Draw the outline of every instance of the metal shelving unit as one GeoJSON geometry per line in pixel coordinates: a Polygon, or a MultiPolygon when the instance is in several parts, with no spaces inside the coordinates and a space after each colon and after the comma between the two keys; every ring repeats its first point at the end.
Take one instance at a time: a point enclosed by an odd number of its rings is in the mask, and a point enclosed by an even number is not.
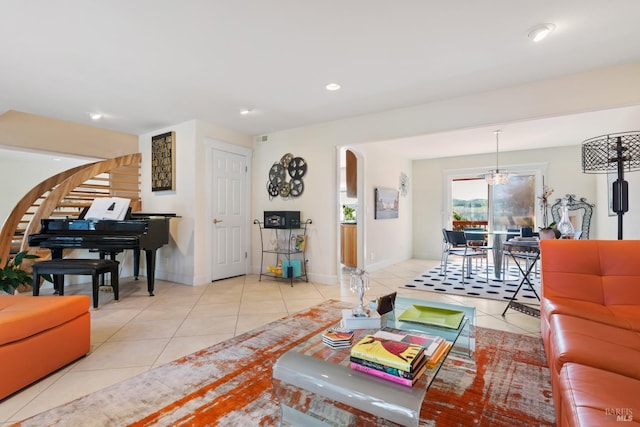
{"type": "Polygon", "coordinates": [[[307,226],[312,223],[312,219],[307,219],[298,226],[286,228],[265,228],[264,223],[257,219],[253,221],[259,228],[261,243],[261,253],[260,274],[259,281],[261,281],[263,276],[290,281],[292,287],[294,280],[303,280],[308,283],[306,251],[307,237],[306,239],[307,226]],[[273,266],[276,271],[264,271],[265,267],[265,256],[275,261],[275,265],[273,266]],[[300,272],[296,271],[297,260],[300,264],[300,272]],[[277,266],[280,266],[280,272],[277,271],[277,266]],[[269,240],[265,241],[268,236],[269,240]]]}

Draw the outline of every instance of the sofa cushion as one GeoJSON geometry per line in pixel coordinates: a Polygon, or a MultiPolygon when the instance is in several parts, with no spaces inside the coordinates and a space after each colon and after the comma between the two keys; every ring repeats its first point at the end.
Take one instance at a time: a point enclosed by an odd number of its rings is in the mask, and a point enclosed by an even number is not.
{"type": "Polygon", "coordinates": [[[567,426],[621,426],[620,422],[636,425],[640,424],[640,381],[629,377],[583,365],[572,363],[566,363],[561,370],[559,383],[560,405],[557,409],[558,425],[567,426]]]}
{"type": "Polygon", "coordinates": [[[90,297],[85,295],[59,296],[38,296],[40,297],[18,295],[10,296],[0,295],[0,343],[2,345],[23,339],[63,324],[86,313],[89,309],[90,297]]]}
{"type": "Polygon", "coordinates": [[[548,319],[551,314],[564,314],[614,326],[625,329],[640,331],[640,310],[637,305],[604,305],[592,302],[559,297],[545,298],[541,301],[541,310],[542,316],[548,319]]]}
{"type": "Polygon", "coordinates": [[[540,240],[541,255],[542,293],[545,298],[568,298],[596,303],[603,305],[640,305],[640,263],[637,258],[640,251],[640,240],[567,240],[540,240]]]}
{"type": "Polygon", "coordinates": [[[550,319],[549,358],[550,367],[559,373],[564,363],[573,362],[614,372],[634,378],[640,379],[640,350],[640,334],[632,331],[563,314],[553,314],[550,319]]]}

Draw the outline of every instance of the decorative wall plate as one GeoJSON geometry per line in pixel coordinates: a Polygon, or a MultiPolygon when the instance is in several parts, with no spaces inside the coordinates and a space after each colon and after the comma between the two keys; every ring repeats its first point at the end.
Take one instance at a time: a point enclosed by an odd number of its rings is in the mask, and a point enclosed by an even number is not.
{"type": "Polygon", "coordinates": [[[407,175],[403,172],[400,174],[399,183],[399,190],[402,196],[405,197],[407,196],[409,187],[409,179],[407,175]]]}

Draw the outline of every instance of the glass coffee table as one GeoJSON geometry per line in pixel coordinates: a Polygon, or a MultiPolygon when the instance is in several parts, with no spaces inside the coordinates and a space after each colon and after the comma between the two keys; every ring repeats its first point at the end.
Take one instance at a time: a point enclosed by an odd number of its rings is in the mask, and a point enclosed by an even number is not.
{"type": "MultiPolygon", "coordinates": [[[[322,333],[317,334],[283,354],[273,367],[273,386],[281,408],[281,425],[310,426],[356,425],[361,426],[417,426],[422,405],[425,395],[445,360],[454,352],[464,357],[473,357],[475,346],[474,328],[475,320],[475,308],[471,307],[402,297],[397,297],[394,311],[382,316],[382,326],[407,332],[425,333],[442,337],[451,344],[450,349],[437,365],[427,370],[412,387],[402,385],[353,370],[349,367],[350,347],[334,349],[322,344],[322,333]],[[397,319],[413,305],[448,309],[464,312],[464,317],[458,328],[433,326],[413,321],[404,321],[397,319]]],[[[373,333],[378,329],[359,329],[354,331],[354,343],[366,334],[373,333]]]]}

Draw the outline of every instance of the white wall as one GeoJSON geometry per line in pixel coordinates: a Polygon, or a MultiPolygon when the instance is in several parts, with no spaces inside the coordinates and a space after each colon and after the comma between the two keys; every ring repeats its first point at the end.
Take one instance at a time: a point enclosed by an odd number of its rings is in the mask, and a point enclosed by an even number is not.
{"type": "Polygon", "coordinates": [[[399,179],[402,172],[411,177],[412,173],[412,161],[395,156],[387,150],[379,148],[370,148],[365,145],[360,145],[357,149],[361,153],[364,164],[364,204],[365,208],[364,223],[364,268],[368,271],[372,271],[412,257],[412,227],[413,223],[412,192],[408,193],[406,197],[400,195],[399,202],[399,214],[397,219],[374,219],[375,201],[374,197],[375,187],[381,187],[399,189],[399,179]]]}
{"type": "MultiPolygon", "coordinates": [[[[252,180],[252,219],[262,220],[264,211],[285,210],[301,211],[301,220],[311,219],[313,223],[307,228],[307,245],[308,271],[311,280],[323,283],[334,283],[336,279],[337,244],[335,240],[338,214],[335,195],[337,187],[336,176],[335,148],[328,137],[321,132],[306,131],[304,129],[270,135],[267,142],[254,144],[252,180]],[[303,179],[304,191],[299,197],[286,199],[280,197],[270,198],[267,192],[267,186],[270,167],[288,153],[304,158],[308,167],[303,179]]],[[[257,274],[260,270],[261,248],[258,227],[254,226],[252,230],[252,271],[257,274]]]]}
{"type": "MultiPolygon", "coordinates": [[[[606,174],[595,175],[597,184],[598,203],[596,207],[596,214],[594,218],[597,224],[598,230],[598,239],[617,239],[618,233],[618,220],[617,216],[609,216],[608,201],[608,191],[607,178],[606,174]]],[[[625,240],[634,239],[640,239],[640,171],[625,173],[624,177],[629,186],[629,211],[623,215],[623,237],[625,240]]]]}
{"type": "MultiPolygon", "coordinates": [[[[265,210],[300,210],[302,219],[311,219],[313,223],[308,230],[307,256],[309,260],[308,269],[310,280],[330,284],[337,283],[339,255],[338,245],[339,231],[339,203],[337,195],[339,185],[337,145],[349,145],[348,137],[339,138],[329,132],[331,128],[322,125],[270,134],[267,142],[255,143],[253,159],[253,218],[261,219],[265,210]],[[305,187],[304,192],[300,197],[288,199],[278,197],[270,199],[266,190],[269,168],[286,153],[305,158],[309,168],[303,179],[305,187]]],[[[410,197],[401,197],[399,219],[373,220],[374,190],[376,186],[398,188],[400,172],[411,174],[411,162],[384,151],[362,145],[357,147],[364,164],[364,195],[358,194],[358,200],[365,205],[364,217],[359,213],[358,223],[363,225],[366,235],[366,258],[364,267],[371,270],[411,257],[411,233],[412,213],[410,197]]],[[[257,228],[255,227],[252,240],[253,272],[260,272],[260,241],[257,228]]]]}
{"type": "MultiPolygon", "coordinates": [[[[482,156],[467,156],[430,160],[421,160],[413,162],[413,205],[414,209],[413,236],[413,256],[417,258],[432,259],[439,259],[442,248],[442,236],[441,229],[446,225],[444,221],[444,184],[443,170],[483,167],[488,170],[495,167],[495,156],[491,155],[482,156]]],[[[598,194],[595,175],[583,174],[581,170],[581,147],[578,145],[558,148],[500,153],[501,167],[508,170],[510,166],[531,163],[547,163],[547,173],[544,183],[555,190],[551,198],[552,203],[568,194],[573,194],[599,206],[603,203],[598,194]]],[[[601,213],[597,208],[591,223],[590,238],[601,238],[599,231],[601,224],[599,220],[601,213]]],[[[635,218],[640,218],[640,209],[637,209],[635,218]]]]}
{"type": "MultiPolygon", "coordinates": [[[[269,134],[268,141],[255,146],[253,188],[254,217],[259,218],[264,210],[301,210],[304,217],[312,218],[314,222],[309,245],[310,273],[313,280],[332,283],[337,274],[337,224],[335,188],[337,179],[335,147],[352,146],[366,152],[367,143],[440,131],[561,115],[636,104],[640,103],[640,62],[550,80],[411,107],[350,118],[269,134]],[[306,190],[302,198],[286,201],[275,199],[270,202],[265,189],[269,167],[287,152],[305,157],[309,163],[309,176],[305,178],[306,190]]],[[[494,166],[494,155],[468,157],[414,162],[412,176],[413,200],[413,238],[405,240],[408,246],[413,240],[413,256],[438,259],[440,255],[440,229],[442,225],[442,169],[483,166],[488,169],[494,166]]],[[[559,198],[568,192],[592,200],[596,199],[596,177],[580,173],[580,147],[574,146],[567,149],[506,153],[500,157],[503,165],[548,162],[549,166],[547,179],[559,198]]],[[[376,238],[389,235],[388,230],[369,230],[370,225],[367,221],[365,228],[367,243],[365,250],[369,258],[376,238]]],[[[259,240],[255,233],[253,239],[254,272],[258,267],[259,240]]],[[[365,176],[374,179],[385,168],[379,166],[373,171],[366,170],[365,176]]],[[[393,157],[392,147],[388,147],[384,157],[393,157]]],[[[365,192],[370,192],[375,183],[369,180],[365,192]]],[[[371,165],[376,165],[374,158],[370,158],[371,165]]],[[[385,261],[391,259],[392,255],[384,257],[385,261]]],[[[594,230],[600,225],[595,221],[594,230]]]]}
{"type": "Polygon", "coordinates": [[[204,231],[208,229],[207,209],[209,198],[207,180],[209,176],[207,172],[205,145],[206,140],[215,140],[246,147],[251,146],[252,138],[247,135],[196,120],[193,120],[158,130],[139,136],[139,149],[142,154],[141,172],[143,212],[174,212],[181,217],[171,220],[171,242],[160,249],[157,254],[156,277],[162,279],[179,283],[195,285],[211,282],[210,262],[212,258],[209,234],[204,231]],[[155,135],[175,130],[176,136],[176,186],[175,191],[152,192],[150,176],[151,170],[151,138],[155,135]]]}

